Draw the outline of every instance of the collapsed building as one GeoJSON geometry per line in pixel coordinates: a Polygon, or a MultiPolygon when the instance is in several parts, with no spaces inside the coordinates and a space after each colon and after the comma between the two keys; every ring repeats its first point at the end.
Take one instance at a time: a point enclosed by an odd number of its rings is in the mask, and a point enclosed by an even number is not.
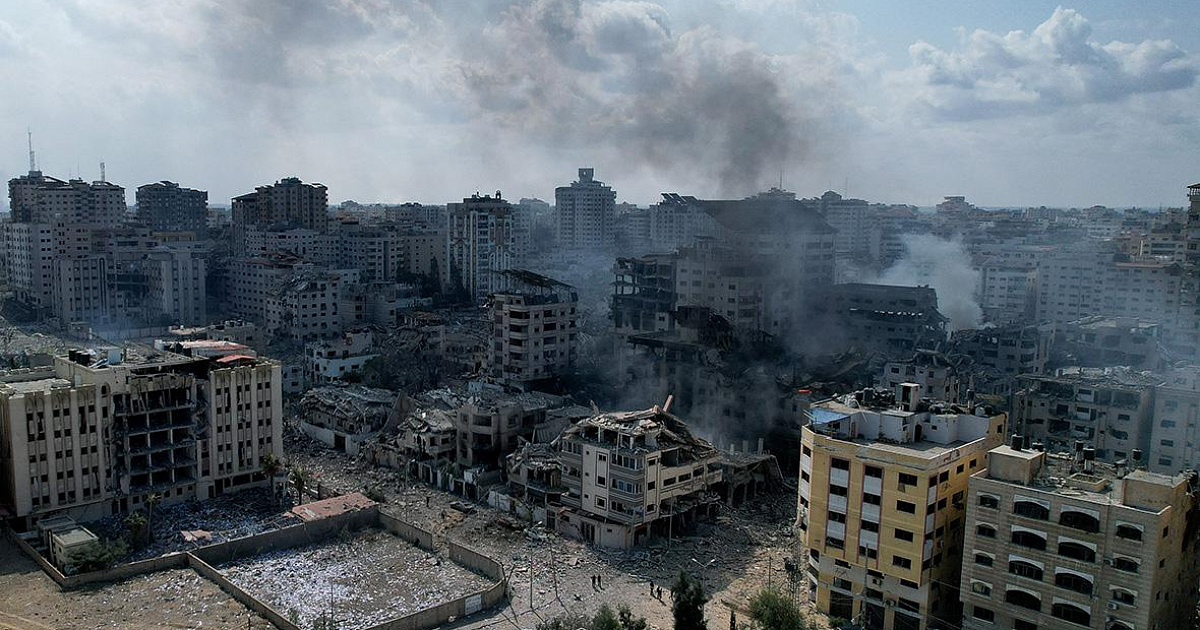
{"type": "Polygon", "coordinates": [[[762,451],[761,441],[757,452],[720,452],[708,442],[693,435],[684,422],[658,405],[648,410],[591,414],[570,426],[550,444],[526,444],[508,457],[508,501],[521,504],[523,511],[513,504],[512,511],[543,519],[561,534],[606,547],[628,548],[646,543],[652,536],[671,537],[687,531],[696,519],[710,514],[722,499],[732,505],[766,490],[781,478],[774,457],[762,451]]]}
{"type": "Polygon", "coordinates": [[[323,386],[309,389],[300,400],[301,415],[300,428],[308,436],[329,446],[352,455],[358,455],[362,443],[381,430],[392,416],[397,399],[396,392],[357,385],[344,386],[323,386]]]}
{"type": "Polygon", "coordinates": [[[813,319],[811,329],[817,339],[809,344],[819,344],[818,353],[836,352],[851,347],[870,352],[879,352],[889,356],[905,356],[920,348],[933,348],[946,340],[948,319],[939,312],[936,292],[930,286],[914,287],[856,283],[825,286],[819,299],[813,301],[810,310],[813,319]]]}

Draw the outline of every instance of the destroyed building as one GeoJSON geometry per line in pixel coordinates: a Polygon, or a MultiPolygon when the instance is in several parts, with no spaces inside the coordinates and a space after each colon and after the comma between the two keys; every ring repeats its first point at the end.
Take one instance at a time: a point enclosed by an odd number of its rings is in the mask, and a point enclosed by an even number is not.
{"type": "Polygon", "coordinates": [[[1128,458],[1133,448],[1152,453],[1150,441],[1153,421],[1153,388],[1161,382],[1160,376],[1118,368],[1064,368],[1051,375],[1024,375],[1019,378],[1022,387],[1013,396],[1013,414],[1018,433],[1044,445],[1045,449],[1052,452],[1073,450],[1077,441],[1096,450],[1096,460],[1109,463],[1128,458]]]}
{"type": "Polygon", "coordinates": [[[238,354],[216,357],[192,357],[133,345],[99,352],[77,351],[56,358],[52,367],[17,370],[0,374],[0,467],[4,472],[0,500],[22,530],[44,516],[63,514],[85,521],[140,508],[150,494],[159,495],[165,503],[214,497],[225,492],[268,483],[261,469],[262,457],[269,452],[282,458],[282,400],[280,366],[272,361],[238,354]]]}
{"type": "Polygon", "coordinates": [[[490,375],[502,383],[513,385],[526,385],[568,375],[576,360],[576,327],[578,295],[571,286],[539,274],[522,270],[507,270],[499,273],[506,287],[491,295],[492,336],[490,341],[489,366],[490,375]]]}
{"type": "Polygon", "coordinates": [[[910,358],[902,360],[891,360],[885,363],[876,383],[877,387],[899,393],[904,384],[917,384],[921,397],[951,402],[960,402],[960,396],[965,396],[969,388],[970,374],[964,367],[970,367],[970,362],[957,357],[953,358],[940,352],[929,350],[917,350],[910,358]]]}
{"type": "Polygon", "coordinates": [[[865,351],[882,353],[888,356],[906,357],[919,348],[933,348],[946,340],[948,319],[938,311],[937,296],[933,288],[854,283],[827,286],[823,288],[819,299],[813,301],[810,307],[812,320],[810,328],[811,333],[820,336],[819,348],[825,352],[836,352],[852,347],[865,351]]]}
{"type": "Polygon", "coordinates": [[[391,416],[397,400],[397,394],[391,391],[371,388],[360,385],[343,386],[322,386],[309,389],[300,400],[301,417],[300,426],[305,435],[351,455],[358,455],[361,443],[383,428],[391,416]]]}
{"type": "Polygon", "coordinates": [[[611,314],[614,331],[619,335],[637,334],[669,330],[672,325],[670,314],[676,307],[675,288],[676,281],[675,254],[649,254],[639,258],[618,258],[614,266],[613,294],[611,301],[611,314]]]}
{"type": "Polygon", "coordinates": [[[562,467],[561,480],[566,489],[555,519],[555,530],[562,534],[607,547],[626,548],[644,543],[658,529],[665,537],[683,531],[693,519],[707,513],[718,499],[712,488],[723,480],[719,452],[708,443],[694,436],[683,421],[666,411],[656,407],[643,411],[602,413],[583,420],[564,431],[554,443],[562,467]]]}
{"type": "Polygon", "coordinates": [[[1066,323],[1058,328],[1053,349],[1053,357],[1056,364],[1092,367],[1125,366],[1141,370],[1158,368],[1160,360],[1160,326],[1155,322],[1134,318],[1093,316],[1066,323]]]}
{"type": "Polygon", "coordinates": [[[1017,387],[1017,376],[1024,374],[1042,374],[1046,372],[1054,331],[1053,325],[1035,325],[1016,324],[1012,325],[955,331],[951,336],[948,353],[963,356],[971,360],[972,381],[971,387],[977,394],[1010,395],[1017,387]]]}

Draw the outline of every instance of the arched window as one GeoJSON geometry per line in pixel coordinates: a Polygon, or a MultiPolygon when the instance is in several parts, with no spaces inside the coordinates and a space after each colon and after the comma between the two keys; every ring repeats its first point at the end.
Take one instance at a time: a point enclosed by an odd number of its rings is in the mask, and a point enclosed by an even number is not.
{"type": "Polygon", "coordinates": [[[1060,542],[1058,548],[1058,554],[1061,556],[1085,562],[1095,562],[1096,558],[1096,552],[1092,549],[1080,543],[1067,541],[1065,542],[1060,542]]]}
{"type": "Polygon", "coordinates": [[[1123,557],[1117,557],[1113,559],[1112,566],[1116,569],[1127,572],[1134,573],[1139,573],[1139,564],[1135,560],[1123,557]]]}
{"type": "Polygon", "coordinates": [[[1063,511],[1060,516],[1060,524],[1065,526],[1084,531],[1094,533],[1100,531],[1100,523],[1098,519],[1092,515],[1076,511],[1063,511]]]}
{"type": "Polygon", "coordinates": [[[1063,572],[1055,574],[1055,584],[1059,587],[1076,592],[1091,595],[1093,588],[1093,583],[1088,579],[1073,573],[1063,572]]]}
{"type": "Polygon", "coordinates": [[[1009,573],[1021,576],[1027,578],[1040,581],[1043,579],[1043,570],[1039,567],[1029,562],[1021,560],[1011,560],[1009,563],[1009,573]]]}
{"type": "Polygon", "coordinates": [[[978,498],[978,505],[982,507],[993,508],[999,508],[999,500],[996,496],[980,494],[978,498]]]}
{"type": "Polygon", "coordinates": [[[1114,588],[1111,594],[1114,601],[1129,605],[1136,605],[1136,595],[1129,591],[1119,588],[1114,588]]]}
{"type": "Polygon", "coordinates": [[[1011,541],[1015,544],[1034,549],[1041,550],[1046,550],[1046,539],[1042,536],[1032,532],[1021,530],[1017,530],[1012,533],[1011,541]]]}
{"type": "Polygon", "coordinates": [[[977,525],[977,535],[981,537],[992,538],[996,538],[996,530],[994,526],[983,524],[977,525]]]}
{"type": "Polygon", "coordinates": [[[1036,596],[1025,591],[1015,589],[1006,591],[1005,599],[1006,603],[1014,604],[1021,607],[1040,612],[1040,599],[1036,596]]]}
{"type": "Polygon", "coordinates": [[[1014,501],[1013,510],[1015,514],[1028,518],[1040,520],[1048,520],[1049,516],[1049,509],[1043,505],[1030,501],[1014,501]]]}
{"type": "Polygon", "coordinates": [[[1117,537],[1128,540],[1141,541],[1143,538],[1143,531],[1135,526],[1126,524],[1118,524],[1115,532],[1117,537]]]}
{"type": "Polygon", "coordinates": [[[1084,626],[1090,626],[1090,613],[1076,606],[1066,603],[1055,603],[1052,607],[1051,615],[1055,617],[1073,623],[1084,626]]]}

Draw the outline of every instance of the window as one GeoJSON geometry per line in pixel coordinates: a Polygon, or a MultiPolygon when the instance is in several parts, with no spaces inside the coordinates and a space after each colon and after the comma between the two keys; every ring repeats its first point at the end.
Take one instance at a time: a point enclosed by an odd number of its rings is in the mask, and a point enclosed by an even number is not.
{"type": "Polygon", "coordinates": [[[883,478],[883,472],[882,468],[866,465],[868,466],[864,466],[864,476],[874,478],[883,478]]]}
{"type": "Polygon", "coordinates": [[[972,616],[977,619],[987,622],[994,622],[995,615],[993,610],[976,605],[972,609],[972,616]]]}
{"type": "Polygon", "coordinates": [[[892,565],[898,567],[905,569],[910,569],[912,566],[912,560],[901,556],[895,556],[894,554],[892,561],[892,565]]]}
{"type": "Polygon", "coordinates": [[[992,538],[996,538],[996,528],[990,525],[982,524],[977,526],[977,535],[981,537],[992,538]]]}
{"type": "Polygon", "coordinates": [[[907,530],[896,528],[894,531],[895,538],[899,540],[910,542],[914,540],[913,532],[907,530]]]}
{"type": "Polygon", "coordinates": [[[1115,557],[1113,560],[1112,565],[1115,569],[1131,573],[1139,573],[1139,566],[1138,562],[1132,559],[1123,557],[1115,557]]]}
{"type": "Polygon", "coordinates": [[[1022,590],[1011,589],[1006,591],[1005,602],[1011,604],[1032,610],[1040,612],[1040,600],[1037,596],[1022,590]]]}
{"type": "Polygon", "coordinates": [[[1058,555],[1077,560],[1087,562],[1095,562],[1096,558],[1096,552],[1092,549],[1080,543],[1067,541],[1059,543],[1058,550],[1058,555]]]}
{"type": "Polygon", "coordinates": [[[867,504],[877,505],[881,505],[881,496],[877,495],[869,494],[863,494],[863,502],[867,504]]]}
{"type": "Polygon", "coordinates": [[[1140,541],[1142,540],[1143,534],[1142,530],[1134,525],[1124,524],[1118,524],[1116,530],[1116,536],[1127,540],[1140,541]]]}
{"type": "Polygon", "coordinates": [[[864,520],[860,522],[860,529],[864,531],[873,532],[879,532],[880,527],[879,524],[874,522],[864,520]]]}
{"type": "Polygon", "coordinates": [[[916,476],[911,474],[903,473],[898,473],[898,480],[902,490],[904,486],[912,485],[916,485],[918,480],[916,476]]]}
{"type": "Polygon", "coordinates": [[[915,504],[907,501],[899,500],[896,503],[896,509],[899,511],[911,514],[915,514],[916,508],[915,504]]]}
{"type": "Polygon", "coordinates": [[[1041,535],[1033,532],[1021,530],[1017,530],[1012,533],[1011,542],[1018,545],[1039,550],[1045,550],[1046,546],[1046,539],[1041,535]]]}
{"type": "Polygon", "coordinates": [[[1078,607],[1067,603],[1055,603],[1052,607],[1051,616],[1076,624],[1083,626],[1090,626],[1090,614],[1078,607]]]}
{"type": "Polygon", "coordinates": [[[830,495],[843,496],[847,496],[848,492],[847,488],[843,486],[831,485],[829,491],[830,495]]]}
{"type": "Polygon", "coordinates": [[[850,463],[848,460],[837,458],[831,458],[831,468],[839,470],[844,470],[848,471],[850,467],[850,463]]]}
{"type": "Polygon", "coordinates": [[[994,496],[980,494],[978,500],[978,506],[994,509],[999,508],[999,499],[994,496]]]}
{"type": "Polygon", "coordinates": [[[1099,531],[1100,527],[1099,520],[1094,516],[1085,513],[1071,510],[1073,511],[1063,511],[1060,515],[1060,524],[1083,531],[1094,533],[1099,531]]]}
{"type": "Polygon", "coordinates": [[[975,563],[982,566],[986,566],[990,567],[993,566],[994,560],[992,557],[984,554],[975,554],[975,563]]]}
{"type": "Polygon", "coordinates": [[[1041,581],[1043,578],[1043,570],[1030,562],[1022,560],[1010,560],[1008,569],[1009,573],[1030,579],[1041,581]]]}
{"type": "Polygon", "coordinates": [[[971,588],[972,592],[978,594],[986,596],[990,596],[992,590],[991,586],[985,583],[981,582],[971,582],[971,588]]]}
{"type": "Polygon", "coordinates": [[[1087,595],[1091,595],[1093,588],[1093,584],[1091,580],[1073,573],[1063,572],[1055,573],[1055,583],[1058,587],[1087,595]]]}
{"type": "Polygon", "coordinates": [[[843,523],[843,525],[846,521],[846,517],[845,514],[840,513],[830,511],[832,512],[828,512],[828,519],[830,522],[843,523]]]}
{"type": "Polygon", "coordinates": [[[1019,501],[1014,502],[1013,510],[1015,514],[1028,518],[1039,520],[1048,520],[1049,516],[1049,509],[1041,504],[1030,501],[1019,501]]]}
{"type": "Polygon", "coordinates": [[[1123,604],[1132,605],[1136,605],[1136,595],[1129,591],[1122,589],[1116,588],[1112,590],[1112,600],[1123,604]]]}

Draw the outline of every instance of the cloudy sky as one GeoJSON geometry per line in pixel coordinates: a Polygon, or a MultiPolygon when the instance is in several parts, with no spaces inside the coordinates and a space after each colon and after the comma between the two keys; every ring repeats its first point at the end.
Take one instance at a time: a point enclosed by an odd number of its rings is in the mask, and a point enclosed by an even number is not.
{"type": "Polygon", "coordinates": [[[1184,186],[1200,179],[1196,148],[1200,143],[1200,15],[1192,0],[1170,2],[1093,0],[1065,6],[1033,0],[976,2],[867,0],[659,0],[20,0],[0,10],[0,179],[26,171],[25,132],[32,127],[40,168],[51,175],[96,178],[103,159],[110,180],[129,188],[165,178],[208,191],[214,204],[287,175],[328,184],[331,200],[448,202],[477,191],[549,198],[585,164],[618,190],[618,199],[650,204],[664,190],[706,197],[741,196],[777,183],[810,197],[830,188],[872,200],[932,205],[943,195],[964,194],[979,205],[1183,205],[1184,186]]]}

